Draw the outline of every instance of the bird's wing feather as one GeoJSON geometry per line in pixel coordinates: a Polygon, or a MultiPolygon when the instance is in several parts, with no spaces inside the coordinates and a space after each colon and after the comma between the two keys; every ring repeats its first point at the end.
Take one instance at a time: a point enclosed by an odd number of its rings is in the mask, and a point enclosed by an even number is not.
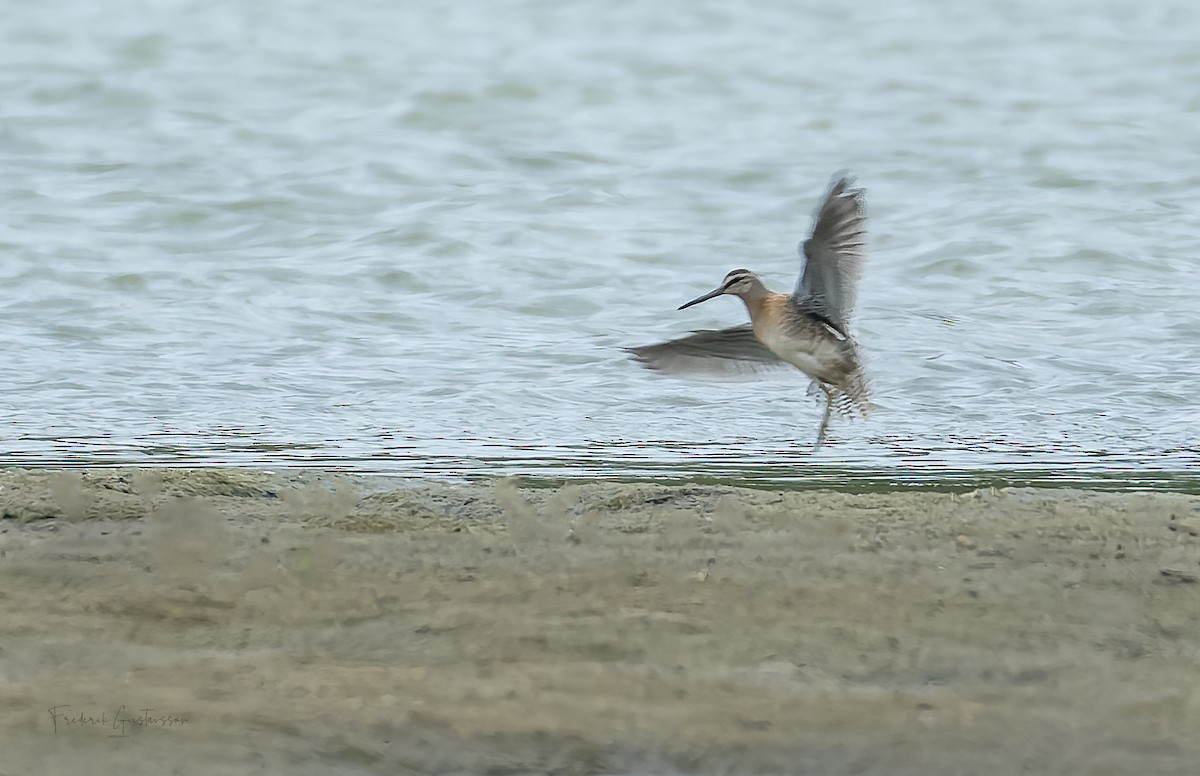
{"type": "Polygon", "coordinates": [[[817,210],[811,236],[798,247],[805,261],[802,273],[792,297],[793,303],[800,309],[817,315],[832,323],[844,333],[855,304],[857,285],[865,255],[865,194],[863,189],[856,187],[854,178],[846,172],[835,175],[825,196],[817,210]]]}
{"type": "Polygon", "coordinates": [[[647,368],[679,376],[739,378],[753,377],[781,369],[792,369],[791,365],[780,359],[756,338],[749,324],[725,329],[696,331],[687,336],[657,344],[626,349],[634,359],[647,368]]]}

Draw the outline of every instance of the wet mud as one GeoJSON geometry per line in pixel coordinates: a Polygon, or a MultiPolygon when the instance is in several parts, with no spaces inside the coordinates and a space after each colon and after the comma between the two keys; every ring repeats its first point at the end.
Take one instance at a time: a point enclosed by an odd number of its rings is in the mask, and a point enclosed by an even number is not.
{"type": "Polygon", "coordinates": [[[52,471],[0,470],[0,772],[387,774],[856,773],[1194,773],[1200,750],[1200,498],[1182,495],[1042,490],[853,494],[660,484],[576,483],[557,488],[523,488],[520,483],[429,484],[322,474],[221,469],[52,471]]]}

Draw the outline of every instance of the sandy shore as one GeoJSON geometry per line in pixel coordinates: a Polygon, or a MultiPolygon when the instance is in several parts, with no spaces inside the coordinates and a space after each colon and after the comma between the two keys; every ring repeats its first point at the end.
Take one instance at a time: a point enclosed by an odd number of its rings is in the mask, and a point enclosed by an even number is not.
{"type": "Polygon", "coordinates": [[[968,494],[783,492],[683,485],[586,483],[555,489],[524,489],[510,482],[481,485],[407,484],[327,475],[211,470],[49,472],[0,470],[0,773],[364,773],[813,773],[817,774],[1196,773],[1200,749],[1200,498],[1173,494],[1104,494],[1076,491],[981,491],[968,494]]]}

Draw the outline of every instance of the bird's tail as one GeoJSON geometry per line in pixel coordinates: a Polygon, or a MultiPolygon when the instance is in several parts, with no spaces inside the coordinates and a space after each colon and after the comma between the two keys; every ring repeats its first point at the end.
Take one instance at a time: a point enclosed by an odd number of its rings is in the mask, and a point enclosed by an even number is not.
{"type": "Polygon", "coordinates": [[[870,388],[864,373],[860,368],[851,372],[837,385],[832,387],[832,397],[835,410],[839,415],[866,417],[874,406],[870,399],[870,388]]]}

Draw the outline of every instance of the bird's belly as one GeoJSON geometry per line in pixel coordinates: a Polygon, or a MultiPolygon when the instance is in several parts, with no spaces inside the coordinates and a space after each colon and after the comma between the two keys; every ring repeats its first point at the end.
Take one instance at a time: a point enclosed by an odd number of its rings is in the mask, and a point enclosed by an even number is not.
{"type": "Polygon", "coordinates": [[[784,350],[776,354],[798,368],[810,377],[819,378],[828,373],[832,364],[829,360],[821,358],[816,354],[793,348],[784,350]]]}
{"type": "Polygon", "coordinates": [[[840,349],[835,344],[816,339],[799,341],[789,336],[769,336],[762,338],[763,343],[780,358],[796,367],[810,377],[830,383],[836,374],[841,371],[844,359],[840,349]]]}

